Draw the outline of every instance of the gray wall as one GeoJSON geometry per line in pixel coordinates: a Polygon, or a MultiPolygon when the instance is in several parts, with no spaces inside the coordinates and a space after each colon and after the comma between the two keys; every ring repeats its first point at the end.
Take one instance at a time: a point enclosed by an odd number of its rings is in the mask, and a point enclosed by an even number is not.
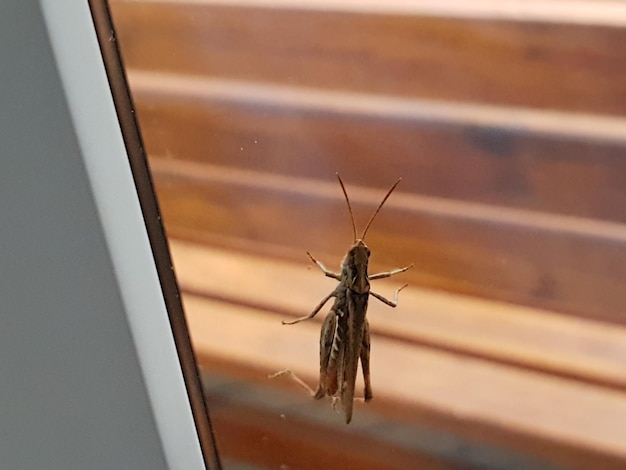
{"type": "Polygon", "coordinates": [[[157,469],[169,466],[155,417],[124,301],[86,167],[47,34],[40,3],[32,0],[5,0],[0,3],[0,469],[72,469],[99,468],[157,469]]]}

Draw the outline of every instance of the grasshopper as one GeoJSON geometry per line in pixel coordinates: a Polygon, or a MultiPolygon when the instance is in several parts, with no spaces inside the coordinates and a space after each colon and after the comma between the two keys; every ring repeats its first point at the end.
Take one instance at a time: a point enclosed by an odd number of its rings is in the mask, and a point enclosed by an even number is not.
{"type": "Polygon", "coordinates": [[[337,177],[341,186],[349,211],[353,229],[354,243],[347,253],[342,263],[341,274],[328,270],[324,264],[307,252],[308,256],[322,271],[326,276],[340,281],[337,287],[321,301],[309,315],[281,323],[291,325],[313,318],[331,298],[335,298],[333,305],[322,326],[320,340],[320,374],[318,387],[316,392],[287,369],[272,375],[274,377],[289,373],[297,382],[311,393],[316,400],[327,396],[331,397],[334,405],[340,400],[346,423],[350,423],[352,417],[355,386],[359,358],[361,363],[364,380],[364,398],[366,402],[373,398],[370,377],[369,361],[370,357],[370,333],[366,314],[370,295],[391,307],[397,307],[399,293],[406,285],[396,289],[393,302],[370,290],[370,280],[385,278],[401,273],[409,269],[414,265],[368,276],[368,265],[370,250],[364,242],[365,236],[374,219],[390,195],[402,179],[400,179],[391,187],[368,222],[361,236],[357,238],[356,226],[349,198],[343,182],[337,172],[337,177]]]}

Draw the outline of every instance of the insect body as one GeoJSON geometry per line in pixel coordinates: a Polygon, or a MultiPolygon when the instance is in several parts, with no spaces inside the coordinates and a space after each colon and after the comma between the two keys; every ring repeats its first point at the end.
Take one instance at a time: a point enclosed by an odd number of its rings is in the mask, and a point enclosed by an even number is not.
{"type": "MultiPolygon", "coordinates": [[[[392,307],[397,306],[399,292],[406,284],[396,290],[393,302],[370,290],[370,280],[385,278],[405,271],[413,265],[368,276],[368,265],[370,250],[364,242],[365,235],[375,217],[400,180],[391,187],[370,219],[360,238],[356,234],[356,228],[350,202],[342,180],[337,173],[350,213],[355,241],[343,260],[341,273],[330,272],[322,263],[307,253],[326,275],[339,281],[337,287],[317,305],[311,314],[283,324],[294,324],[314,317],[332,296],[336,299],[322,326],[320,341],[320,375],[318,388],[315,392],[294,376],[296,380],[308,389],[317,400],[327,396],[340,401],[346,423],[351,422],[358,362],[360,358],[364,379],[364,398],[367,402],[373,398],[370,380],[369,362],[370,352],[370,339],[369,326],[366,315],[370,295],[392,307]]],[[[291,371],[280,371],[277,376],[291,371]]]]}

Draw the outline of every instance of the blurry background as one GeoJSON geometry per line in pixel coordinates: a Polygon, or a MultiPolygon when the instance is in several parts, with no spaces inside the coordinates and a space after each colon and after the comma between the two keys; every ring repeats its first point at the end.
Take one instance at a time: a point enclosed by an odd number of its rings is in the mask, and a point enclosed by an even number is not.
{"type": "Polygon", "coordinates": [[[226,468],[334,469],[479,468],[624,468],[626,464],[626,33],[626,7],[622,2],[404,1],[239,1],[111,0],[119,41],[157,190],[219,446],[226,468]],[[307,314],[336,285],[307,260],[308,250],[334,270],[353,241],[348,212],[334,172],[344,177],[360,231],[391,183],[403,177],[365,239],[372,250],[370,273],[415,263],[413,270],[371,286],[389,298],[397,286],[409,282],[395,311],[372,299],[368,312],[372,333],[373,402],[355,404],[354,421],[347,427],[326,401],[316,402],[289,379],[268,380],[266,375],[288,366],[313,387],[317,386],[319,329],[328,307],[312,321],[285,327],[279,322],[307,314]]]}

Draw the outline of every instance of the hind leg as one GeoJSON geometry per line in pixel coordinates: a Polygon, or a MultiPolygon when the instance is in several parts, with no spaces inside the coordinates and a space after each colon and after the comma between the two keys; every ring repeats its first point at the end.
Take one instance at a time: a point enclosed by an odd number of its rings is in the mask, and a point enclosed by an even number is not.
{"type": "Polygon", "coordinates": [[[364,327],[364,331],[361,349],[360,356],[365,387],[364,388],[364,399],[366,402],[372,399],[373,397],[370,378],[370,338],[369,325],[367,320],[365,320],[364,327]]]}

